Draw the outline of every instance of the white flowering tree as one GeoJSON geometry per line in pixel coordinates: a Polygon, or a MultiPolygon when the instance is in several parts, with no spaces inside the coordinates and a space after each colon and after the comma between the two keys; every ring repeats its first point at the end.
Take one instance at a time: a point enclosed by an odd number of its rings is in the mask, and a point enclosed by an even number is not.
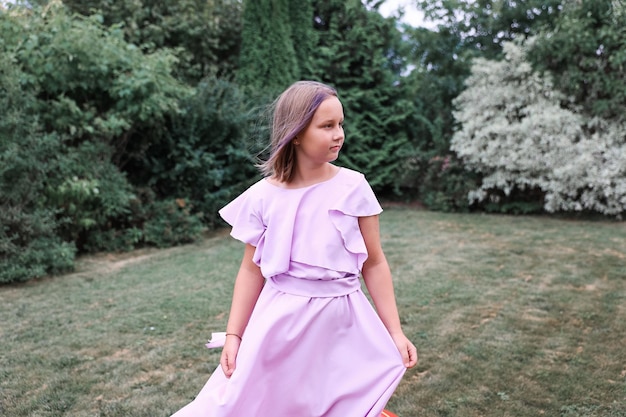
{"type": "Polygon", "coordinates": [[[460,125],[451,142],[451,149],[456,152],[468,169],[481,173],[484,177],[480,188],[469,194],[470,203],[493,198],[501,192],[508,196],[514,190],[542,190],[544,197],[544,207],[547,212],[566,211],[590,211],[619,216],[626,211],[626,124],[589,117],[564,107],[567,98],[554,89],[551,78],[533,71],[525,56],[526,48],[533,44],[530,39],[525,46],[518,43],[504,43],[505,60],[496,61],[479,58],[473,62],[471,76],[467,79],[466,88],[455,100],[455,118],[460,125]]]}

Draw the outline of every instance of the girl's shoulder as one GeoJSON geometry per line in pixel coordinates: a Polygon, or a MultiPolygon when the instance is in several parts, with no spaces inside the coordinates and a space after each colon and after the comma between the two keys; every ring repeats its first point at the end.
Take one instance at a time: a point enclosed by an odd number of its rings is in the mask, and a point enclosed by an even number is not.
{"type": "Polygon", "coordinates": [[[358,171],[349,168],[343,167],[342,166],[340,174],[342,174],[345,178],[353,180],[358,181],[364,180],[365,178],[364,174],[358,171]]]}
{"type": "Polygon", "coordinates": [[[343,166],[337,176],[338,178],[338,183],[344,187],[355,188],[366,186],[370,186],[364,174],[360,172],[343,166]]]}

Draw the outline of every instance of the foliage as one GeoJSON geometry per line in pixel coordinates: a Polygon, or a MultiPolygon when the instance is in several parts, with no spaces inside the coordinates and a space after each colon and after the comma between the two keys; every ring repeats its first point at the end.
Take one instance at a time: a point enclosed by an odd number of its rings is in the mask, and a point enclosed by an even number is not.
{"type": "Polygon", "coordinates": [[[453,155],[448,154],[444,156],[435,156],[429,162],[424,175],[423,180],[420,186],[420,195],[423,202],[429,209],[448,212],[467,212],[470,208],[467,197],[468,193],[477,187],[478,183],[477,175],[466,170],[461,162],[453,155]]]}
{"type": "MultiPolygon", "coordinates": [[[[144,53],[152,53],[166,49],[174,51],[178,59],[174,70],[178,78],[192,85],[207,76],[230,76],[236,68],[236,60],[241,39],[241,26],[242,2],[237,0],[214,0],[210,1],[188,0],[150,0],[136,1],[130,0],[118,1],[96,0],[64,0],[63,3],[74,12],[86,16],[97,15],[102,16],[104,26],[118,25],[128,43],[138,46],[144,53]]],[[[38,3],[49,3],[49,0],[39,0],[38,3]]]]}
{"type": "Polygon", "coordinates": [[[446,153],[449,148],[449,140],[454,131],[454,120],[451,102],[464,89],[464,81],[470,72],[470,60],[462,40],[454,33],[444,28],[436,32],[423,28],[408,28],[405,32],[410,49],[407,55],[409,61],[414,67],[410,73],[403,79],[403,84],[410,92],[416,108],[409,122],[411,126],[412,141],[419,150],[428,155],[427,159],[446,153]]]}
{"type": "Polygon", "coordinates": [[[73,244],[62,241],[58,236],[58,230],[61,224],[54,207],[47,206],[42,199],[47,183],[58,168],[59,159],[55,157],[62,149],[62,140],[57,134],[44,134],[31,108],[36,99],[31,93],[20,88],[20,72],[11,54],[0,52],[0,107],[3,111],[0,123],[0,283],[23,281],[53,273],[67,271],[73,267],[75,248],[73,244]]]}
{"type": "Polygon", "coordinates": [[[195,212],[193,205],[184,198],[166,198],[157,200],[155,195],[151,190],[144,188],[139,188],[136,197],[132,200],[127,214],[113,219],[116,224],[92,230],[86,236],[83,246],[84,250],[88,252],[109,251],[107,252],[127,251],[140,247],[155,246],[161,248],[193,242],[200,238],[201,234],[206,228],[199,213],[195,212]]]}
{"type": "Polygon", "coordinates": [[[314,64],[314,58],[316,53],[317,39],[318,34],[314,29],[314,13],[313,0],[299,0],[297,7],[289,7],[289,21],[291,28],[291,38],[294,46],[296,59],[299,71],[299,79],[311,79],[315,71],[314,64]]]}
{"type": "Polygon", "coordinates": [[[597,118],[589,118],[560,106],[565,98],[553,88],[551,78],[534,72],[526,58],[524,46],[512,43],[505,43],[506,59],[502,61],[476,60],[467,83],[468,88],[454,101],[459,110],[454,115],[463,126],[454,136],[451,147],[463,160],[468,168],[482,173],[484,177],[481,187],[470,195],[470,200],[481,200],[498,198],[494,190],[499,190],[509,196],[513,190],[535,192],[539,189],[544,195],[544,208],[548,211],[593,211],[608,215],[621,215],[626,209],[626,126],[597,118]]]}
{"type": "Polygon", "coordinates": [[[35,112],[39,114],[45,130],[59,132],[69,137],[71,145],[85,141],[100,141],[111,144],[115,150],[114,160],[120,165],[140,154],[145,145],[158,139],[168,114],[176,112],[178,99],[189,94],[189,90],[171,76],[175,57],[165,50],[145,55],[138,48],[124,41],[120,27],[104,27],[98,14],[90,17],[70,16],[63,7],[52,4],[45,9],[25,10],[0,16],[6,23],[3,27],[4,48],[14,53],[16,61],[24,73],[22,87],[39,91],[35,112]]]}
{"type": "MultiPolygon", "coordinates": [[[[409,46],[407,58],[413,69],[402,81],[414,103],[415,110],[408,118],[407,123],[413,149],[412,162],[403,177],[403,184],[410,196],[430,201],[430,208],[440,207],[432,201],[456,201],[455,206],[462,201],[453,196],[462,191],[456,187],[450,190],[446,184],[460,184],[455,169],[441,171],[435,168],[432,162],[447,155],[455,162],[456,158],[450,150],[450,141],[457,126],[453,114],[453,100],[463,91],[465,78],[470,74],[471,60],[476,56],[495,57],[500,55],[502,42],[510,39],[527,37],[544,26],[550,26],[558,13],[560,0],[543,1],[533,0],[513,1],[503,0],[421,0],[416,3],[425,12],[426,18],[438,25],[436,30],[405,27],[405,41],[409,46]]],[[[475,174],[467,171],[466,187],[476,180],[475,174]]],[[[467,205],[460,204],[459,209],[467,210],[467,205]]]]}
{"type": "Polygon", "coordinates": [[[241,51],[236,81],[241,85],[248,87],[254,91],[264,91],[279,92],[301,77],[295,51],[296,47],[293,42],[288,0],[246,0],[244,4],[242,38],[241,51]]]}
{"type": "Polygon", "coordinates": [[[178,199],[174,200],[165,200],[154,202],[150,209],[154,214],[144,225],[145,242],[152,245],[162,248],[186,243],[190,243],[196,240],[204,229],[201,219],[198,215],[192,215],[187,202],[183,199],[178,199]]]}
{"type": "Polygon", "coordinates": [[[254,116],[243,95],[234,84],[214,78],[208,78],[198,85],[195,95],[182,102],[183,113],[173,119],[171,129],[165,141],[148,149],[146,154],[145,183],[155,190],[160,197],[187,198],[202,215],[207,226],[212,227],[218,224],[217,210],[243,189],[256,174],[255,161],[251,156],[260,151],[250,139],[251,133],[249,127],[254,116]]]}
{"type": "Polygon", "coordinates": [[[0,186],[3,204],[2,233],[2,261],[11,263],[4,269],[3,281],[24,280],[73,267],[74,251],[97,247],[85,245],[90,234],[118,228],[125,230],[128,224],[138,224],[140,219],[132,219],[131,205],[135,199],[134,191],[121,167],[143,156],[143,152],[149,143],[158,141],[170,117],[178,111],[178,99],[189,94],[189,89],[172,77],[171,69],[175,59],[168,51],[162,51],[147,55],[125,41],[119,27],[103,27],[100,16],[70,16],[60,4],[54,3],[42,9],[14,6],[0,14],[0,55],[4,64],[1,71],[3,108],[0,186]]]}
{"type": "Polygon", "coordinates": [[[417,0],[417,3],[428,19],[438,23],[439,29],[452,32],[471,50],[476,52],[476,56],[481,56],[487,58],[495,58],[501,55],[503,43],[515,39],[522,40],[537,33],[538,29],[545,26],[552,27],[559,14],[563,0],[417,0]]]}
{"type": "Polygon", "coordinates": [[[58,161],[58,166],[46,182],[45,194],[41,200],[48,206],[55,207],[64,220],[58,231],[59,236],[65,241],[76,242],[79,249],[83,249],[82,242],[91,231],[104,227],[112,227],[115,219],[130,213],[130,205],[134,197],[133,190],[126,178],[110,161],[112,152],[109,146],[101,143],[93,142],[85,142],[75,147],[64,146],[55,157],[58,161]]]}
{"type": "Polygon", "coordinates": [[[404,64],[401,53],[401,35],[393,18],[384,18],[374,10],[370,10],[358,0],[343,1],[333,0],[324,0],[315,2],[315,26],[319,37],[316,60],[316,78],[337,88],[344,107],[346,140],[339,163],[365,173],[372,186],[380,192],[399,192],[399,179],[404,161],[410,155],[406,119],[414,110],[399,83],[404,64]]]}
{"type": "Polygon", "coordinates": [[[452,101],[463,89],[463,83],[470,71],[470,62],[467,51],[458,35],[441,26],[437,32],[422,28],[405,28],[405,41],[410,47],[407,59],[414,67],[410,73],[403,78],[402,85],[408,91],[415,110],[407,116],[406,131],[409,136],[413,153],[411,161],[403,175],[403,185],[407,194],[414,198],[418,197],[432,209],[452,210],[456,207],[460,210],[466,210],[468,205],[466,199],[461,200],[455,195],[461,191],[458,187],[463,175],[471,176],[473,174],[456,170],[456,159],[449,149],[449,143],[455,128],[452,101]],[[445,159],[453,169],[440,169],[445,159]]]}
{"type": "Polygon", "coordinates": [[[584,1],[567,3],[556,24],[554,29],[542,31],[529,53],[529,59],[538,70],[552,72],[556,88],[563,92],[572,104],[571,108],[575,111],[577,106],[581,106],[585,113],[607,119],[623,119],[626,112],[626,91],[623,87],[626,83],[626,8],[622,2],[583,0],[584,1]]]}

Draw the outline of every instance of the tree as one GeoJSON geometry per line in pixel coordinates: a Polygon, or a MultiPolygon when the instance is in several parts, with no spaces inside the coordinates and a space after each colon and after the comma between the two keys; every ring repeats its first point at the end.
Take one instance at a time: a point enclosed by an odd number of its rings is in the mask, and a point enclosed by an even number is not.
{"type": "Polygon", "coordinates": [[[445,210],[465,210],[469,208],[465,196],[469,190],[475,187],[479,177],[461,169],[462,164],[450,149],[450,141],[457,126],[453,114],[453,100],[463,91],[465,78],[470,74],[471,60],[475,57],[500,57],[503,41],[529,36],[545,25],[549,25],[559,12],[558,0],[543,1],[535,0],[512,1],[506,0],[416,0],[416,4],[425,12],[426,18],[438,24],[436,30],[407,27],[404,31],[409,50],[406,57],[413,69],[403,82],[414,103],[415,111],[409,119],[409,131],[413,152],[404,180],[411,196],[418,197],[432,209],[445,210]]]}
{"type": "Polygon", "coordinates": [[[439,28],[455,33],[470,48],[476,51],[477,55],[489,58],[494,58],[500,55],[503,43],[517,38],[523,39],[536,33],[538,29],[546,25],[551,28],[561,8],[562,0],[417,0],[418,6],[424,11],[427,18],[435,22],[439,22],[439,28]]]}
{"type": "Polygon", "coordinates": [[[198,85],[195,94],[180,103],[185,112],[173,117],[171,129],[167,132],[166,139],[147,150],[144,184],[157,192],[160,198],[172,197],[185,198],[202,215],[205,225],[213,227],[221,223],[218,218],[218,210],[240,192],[250,185],[250,180],[257,179],[254,159],[255,149],[249,138],[252,115],[245,96],[233,83],[214,78],[207,78],[198,85]]]}
{"type": "Polygon", "coordinates": [[[609,215],[620,215],[626,211],[626,145],[623,139],[626,135],[626,124],[612,122],[595,117],[591,118],[563,107],[564,96],[554,89],[551,77],[541,75],[533,70],[526,56],[527,47],[517,43],[504,43],[505,60],[496,61],[477,58],[472,67],[472,74],[467,81],[467,89],[454,101],[459,110],[454,115],[463,127],[453,136],[451,149],[461,157],[469,169],[481,172],[484,176],[482,186],[470,194],[470,199],[481,201],[503,199],[517,191],[528,193],[538,191],[543,198],[544,208],[548,211],[593,211],[609,215]]]}
{"type": "Polygon", "coordinates": [[[547,71],[553,75],[556,87],[563,92],[573,107],[581,106],[585,113],[609,119],[622,119],[626,113],[626,57],[626,14],[624,5],[617,1],[602,1],[584,0],[567,4],[553,28],[546,28],[541,32],[529,53],[529,59],[539,71],[547,71]]]}
{"type": "MultiPolygon", "coordinates": [[[[50,251],[59,242],[71,249],[72,260],[74,250],[113,248],[96,243],[92,237],[110,231],[128,241],[125,248],[147,241],[142,229],[156,213],[149,207],[144,207],[122,167],[130,160],[141,158],[147,147],[161,139],[169,118],[179,112],[178,101],[189,94],[190,89],[172,77],[172,68],[175,58],[166,50],[148,54],[124,40],[119,26],[104,27],[99,16],[71,16],[61,4],[55,3],[43,8],[14,6],[6,13],[0,13],[0,55],[7,60],[7,85],[18,79],[19,89],[6,89],[6,112],[25,125],[9,121],[1,133],[2,169],[0,187],[7,196],[14,195],[8,203],[25,214],[12,218],[8,240],[19,234],[25,239],[16,247],[27,248],[42,235],[50,251]],[[29,232],[33,223],[28,216],[37,218],[37,233],[29,232]]],[[[45,267],[43,271],[54,271],[54,267],[45,267]]]]}
{"type": "Polygon", "coordinates": [[[335,0],[321,0],[315,2],[315,26],[319,38],[316,57],[315,78],[337,87],[346,118],[346,139],[339,163],[366,173],[372,186],[382,192],[399,192],[399,181],[409,146],[405,122],[412,111],[411,103],[405,95],[400,83],[404,63],[401,53],[401,35],[393,18],[383,18],[373,7],[369,9],[358,0],[343,1],[335,0]]]}
{"type": "Polygon", "coordinates": [[[302,0],[297,3],[297,7],[294,7],[293,2],[290,3],[289,12],[290,16],[289,18],[292,34],[291,38],[294,46],[296,58],[299,70],[299,75],[301,79],[309,79],[313,77],[314,71],[314,56],[316,52],[317,38],[317,33],[314,29],[314,10],[312,0],[302,0]]]}
{"type": "MultiPolygon", "coordinates": [[[[129,0],[118,1],[96,0],[64,0],[63,3],[73,12],[88,16],[96,14],[102,16],[104,26],[120,25],[126,41],[141,48],[144,53],[151,53],[163,49],[168,49],[175,52],[178,60],[175,70],[176,75],[190,84],[194,85],[206,76],[230,77],[235,70],[241,37],[242,2],[238,0],[152,0],[135,1],[129,0]]],[[[51,0],[38,0],[39,3],[48,4],[51,0]]]]}
{"type": "MultiPolygon", "coordinates": [[[[36,100],[34,91],[25,90],[19,85],[22,74],[11,53],[0,51],[0,107],[3,111],[0,123],[0,283],[18,282],[72,269],[76,249],[72,242],[63,242],[57,234],[62,222],[58,219],[55,207],[46,205],[43,196],[50,179],[58,168],[62,146],[62,138],[53,133],[47,134],[43,131],[32,108],[36,100]]],[[[0,27],[4,27],[4,22],[0,21],[0,27]]]]}
{"type": "Polygon", "coordinates": [[[285,0],[245,0],[244,4],[242,38],[241,51],[238,71],[236,75],[237,82],[253,91],[264,91],[272,94],[282,90],[292,83],[300,78],[300,71],[297,60],[290,22],[289,2],[285,0]]]}
{"type": "Polygon", "coordinates": [[[475,186],[472,176],[460,169],[460,163],[449,149],[450,143],[456,124],[454,120],[452,101],[464,88],[464,81],[470,71],[470,61],[468,51],[457,34],[441,26],[437,32],[422,28],[405,28],[406,41],[411,48],[407,58],[414,68],[403,80],[403,84],[414,104],[414,112],[407,118],[407,130],[412,147],[411,163],[405,173],[405,184],[411,196],[418,197],[431,209],[450,211],[466,210],[468,206],[466,195],[469,190],[475,186]]]}

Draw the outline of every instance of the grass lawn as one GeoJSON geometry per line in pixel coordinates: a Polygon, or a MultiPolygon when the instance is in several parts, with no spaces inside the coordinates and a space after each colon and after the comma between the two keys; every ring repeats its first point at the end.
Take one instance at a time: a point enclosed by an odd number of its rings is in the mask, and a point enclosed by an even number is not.
{"type": "MultiPolygon", "coordinates": [[[[408,372],[387,407],[402,417],[467,416],[560,416],[626,416],[626,222],[580,221],[543,217],[444,214],[406,208],[388,208],[381,217],[383,244],[394,274],[398,303],[406,332],[420,351],[420,365],[408,372]]],[[[148,250],[125,254],[81,258],[76,273],[12,286],[0,287],[0,416],[152,417],[167,416],[191,400],[218,364],[220,351],[202,347],[211,333],[225,328],[233,282],[243,247],[222,231],[197,244],[165,250],[148,250]]]]}

